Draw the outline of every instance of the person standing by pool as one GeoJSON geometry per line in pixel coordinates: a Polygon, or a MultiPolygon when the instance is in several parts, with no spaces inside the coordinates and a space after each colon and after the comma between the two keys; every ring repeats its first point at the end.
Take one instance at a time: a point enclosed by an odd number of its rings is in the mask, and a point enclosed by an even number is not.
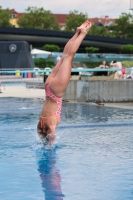
{"type": "Polygon", "coordinates": [[[112,67],[120,69],[117,71],[117,79],[122,79],[122,66],[121,62],[119,62],[115,60],[111,62],[110,65],[112,67]]]}
{"type": "Polygon", "coordinates": [[[37,131],[39,135],[42,139],[46,137],[47,136],[49,137],[48,141],[54,141],[56,137],[56,133],[55,131],[56,127],[60,122],[60,116],[62,104],[62,98],[69,82],[71,74],[72,63],[74,56],[83,40],[91,27],[91,24],[87,19],[81,26],[77,27],[76,33],[74,35],[67,43],[65,47],[61,58],[47,79],[45,83],[46,100],[45,101],[42,110],[39,122],[37,126],[37,131]]]}

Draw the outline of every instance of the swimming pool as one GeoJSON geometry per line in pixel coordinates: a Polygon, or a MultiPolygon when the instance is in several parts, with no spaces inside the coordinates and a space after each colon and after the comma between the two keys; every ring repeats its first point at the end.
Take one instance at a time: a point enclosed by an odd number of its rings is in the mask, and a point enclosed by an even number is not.
{"type": "Polygon", "coordinates": [[[57,129],[58,135],[55,146],[52,151],[46,150],[38,138],[36,131],[36,127],[43,103],[43,100],[33,99],[11,98],[0,98],[0,200],[63,200],[82,200],[129,200],[133,199],[133,114],[133,110],[122,109],[102,107],[87,104],[63,103],[62,122],[57,129]]]}

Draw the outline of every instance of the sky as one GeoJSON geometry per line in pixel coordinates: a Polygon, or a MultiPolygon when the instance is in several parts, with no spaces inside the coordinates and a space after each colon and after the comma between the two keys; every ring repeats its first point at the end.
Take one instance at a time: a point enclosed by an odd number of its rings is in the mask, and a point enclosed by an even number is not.
{"type": "Polygon", "coordinates": [[[25,9],[29,7],[28,6],[33,7],[35,6],[39,8],[43,7],[45,10],[49,10],[54,14],[69,14],[70,11],[72,11],[76,10],[83,13],[87,13],[88,15],[88,17],[101,17],[108,16],[111,18],[112,16],[112,18],[120,16],[122,12],[129,13],[133,13],[129,10],[130,6],[130,1],[132,1],[132,6],[133,4],[133,0],[87,0],[17,0],[0,0],[0,7],[1,5],[3,9],[9,8],[10,9],[14,9],[18,12],[25,12],[25,9]]]}

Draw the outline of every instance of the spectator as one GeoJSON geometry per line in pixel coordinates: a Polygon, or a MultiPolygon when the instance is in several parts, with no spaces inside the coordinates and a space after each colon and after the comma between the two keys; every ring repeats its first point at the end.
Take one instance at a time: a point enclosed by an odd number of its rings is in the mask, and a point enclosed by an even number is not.
{"type": "MultiPolygon", "coordinates": [[[[101,65],[98,67],[100,68],[104,69],[103,68],[107,69],[110,68],[106,65],[106,61],[103,61],[101,65]]],[[[103,72],[99,72],[98,71],[97,76],[107,76],[108,74],[108,72],[106,71],[101,71],[103,72]]]]}
{"type": "Polygon", "coordinates": [[[101,65],[100,64],[99,68],[110,68],[106,65],[106,61],[103,61],[101,65]]]}
{"type": "Polygon", "coordinates": [[[120,69],[116,72],[117,78],[118,79],[122,79],[122,66],[121,62],[119,62],[115,60],[111,62],[110,65],[112,67],[120,69]]]}

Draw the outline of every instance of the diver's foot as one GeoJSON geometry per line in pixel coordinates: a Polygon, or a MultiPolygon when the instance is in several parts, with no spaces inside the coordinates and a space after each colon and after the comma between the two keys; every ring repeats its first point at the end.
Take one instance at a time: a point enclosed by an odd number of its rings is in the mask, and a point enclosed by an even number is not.
{"type": "Polygon", "coordinates": [[[81,26],[77,27],[77,30],[80,30],[87,27],[88,23],[90,23],[87,19],[81,26]]]}
{"type": "Polygon", "coordinates": [[[91,26],[91,22],[88,22],[87,26],[86,27],[81,29],[80,32],[83,32],[87,34],[90,29],[92,25],[91,26]]]}

